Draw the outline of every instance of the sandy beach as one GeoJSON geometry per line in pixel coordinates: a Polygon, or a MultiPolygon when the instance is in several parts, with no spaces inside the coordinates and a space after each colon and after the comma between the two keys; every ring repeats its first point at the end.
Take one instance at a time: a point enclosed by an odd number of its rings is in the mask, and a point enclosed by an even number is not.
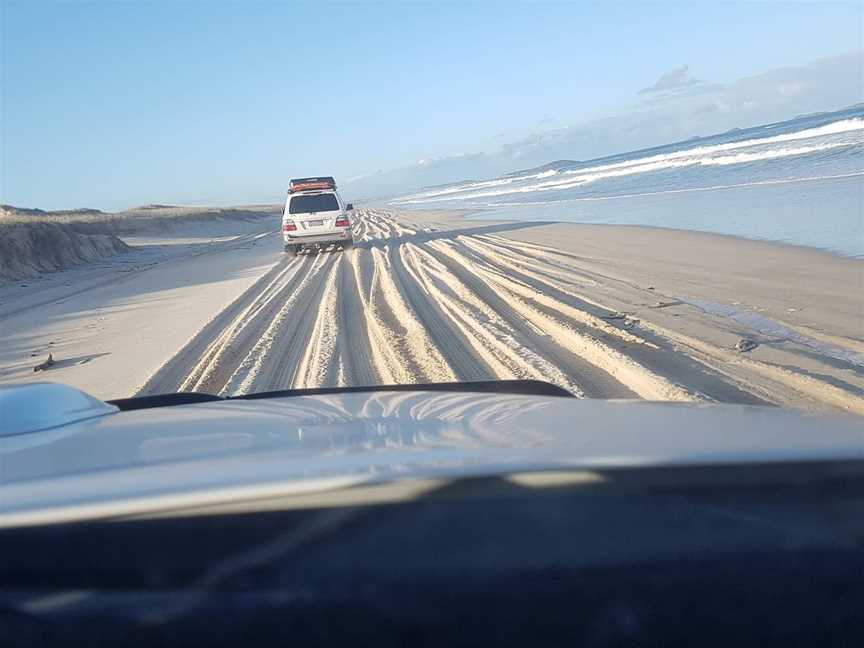
{"type": "Polygon", "coordinates": [[[371,207],[357,211],[355,250],[294,257],[282,253],[278,217],[262,217],[235,223],[188,222],[182,231],[117,234],[132,251],[37,277],[0,283],[0,324],[5,342],[0,352],[0,382],[48,380],[70,383],[103,398],[186,390],[230,394],[299,387],[529,378],[551,381],[582,397],[769,404],[864,413],[864,262],[806,248],[709,234],[646,227],[480,221],[455,212],[395,210],[371,207]],[[58,363],[47,372],[32,371],[50,352],[58,363]]]}

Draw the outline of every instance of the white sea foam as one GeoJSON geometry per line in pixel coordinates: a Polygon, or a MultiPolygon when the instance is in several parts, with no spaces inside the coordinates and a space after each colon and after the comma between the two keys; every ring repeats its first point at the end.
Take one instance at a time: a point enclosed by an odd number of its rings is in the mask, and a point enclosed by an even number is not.
{"type": "Polygon", "coordinates": [[[814,181],[839,179],[864,176],[864,171],[851,173],[775,179],[740,183],[714,185],[702,187],[691,187],[679,189],[671,189],[603,196],[590,196],[553,200],[537,200],[520,202],[516,201],[498,202],[487,202],[486,207],[515,207],[528,206],[532,207],[572,203],[605,201],[629,198],[635,198],[658,195],[720,190],[747,187],[796,183],[814,181]]]}
{"type": "Polygon", "coordinates": [[[725,166],[811,154],[838,148],[864,145],[864,118],[850,118],[808,129],[772,136],[706,146],[698,146],[673,152],[630,159],[619,162],[563,171],[552,170],[521,176],[514,176],[481,182],[466,183],[442,189],[413,194],[393,202],[401,204],[412,204],[464,200],[515,194],[570,189],[603,179],[678,168],[695,167],[725,166]],[[782,144],[823,137],[823,141],[794,146],[776,146],[782,144]]]}

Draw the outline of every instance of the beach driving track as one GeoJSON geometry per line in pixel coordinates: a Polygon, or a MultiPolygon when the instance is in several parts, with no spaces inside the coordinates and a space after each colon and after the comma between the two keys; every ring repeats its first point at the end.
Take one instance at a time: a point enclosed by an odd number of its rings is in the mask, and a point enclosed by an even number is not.
{"type": "Polygon", "coordinates": [[[286,254],[241,295],[213,319],[149,379],[138,395],[191,391],[230,395],[285,389],[523,378],[550,381],[581,397],[760,403],[760,399],[630,322],[582,297],[579,287],[598,280],[554,248],[512,241],[488,228],[442,230],[408,225],[386,210],[365,209],[355,212],[355,247],[348,251],[328,250],[294,256],[286,254]]]}

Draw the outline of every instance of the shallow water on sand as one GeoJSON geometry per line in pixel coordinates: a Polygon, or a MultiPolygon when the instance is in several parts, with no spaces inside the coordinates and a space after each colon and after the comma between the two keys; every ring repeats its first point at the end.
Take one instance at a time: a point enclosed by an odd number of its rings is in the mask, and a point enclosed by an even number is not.
{"type": "Polygon", "coordinates": [[[626,197],[617,197],[493,208],[471,215],[471,219],[546,220],[567,222],[640,225],[702,231],[816,247],[847,256],[864,257],[864,176],[856,175],[850,177],[712,189],[694,190],[626,197]]]}

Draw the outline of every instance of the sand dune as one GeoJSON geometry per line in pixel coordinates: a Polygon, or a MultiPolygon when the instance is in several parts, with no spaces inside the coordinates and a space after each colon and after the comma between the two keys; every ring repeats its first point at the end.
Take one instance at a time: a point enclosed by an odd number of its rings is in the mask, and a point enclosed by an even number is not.
{"type": "Polygon", "coordinates": [[[120,237],[143,232],[163,232],[192,223],[247,220],[270,215],[280,210],[278,206],[256,206],[232,208],[179,207],[152,205],[116,213],[108,213],[92,209],[57,211],[18,208],[0,204],[0,280],[12,280],[37,276],[41,273],[54,271],[80,264],[102,260],[129,250],[129,246],[120,237]]]}
{"type": "Polygon", "coordinates": [[[116,235],[104,233],[87,233],[78,231],[74,225],[59,223],[38,222],[28,223],[21,222],[7,223],[0,222],[0,280],[11,280],[36,276],[40,273],[53,271],[75,265],[104,259],[126,251],[130,248],[116,235]]]}

